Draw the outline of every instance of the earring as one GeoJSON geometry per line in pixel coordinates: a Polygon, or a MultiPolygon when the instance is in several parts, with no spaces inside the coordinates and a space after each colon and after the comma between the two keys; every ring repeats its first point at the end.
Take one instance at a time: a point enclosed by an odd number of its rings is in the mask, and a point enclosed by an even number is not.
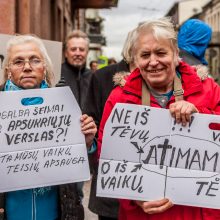
{"type": "Polygon", "coordinates": [[[45,69],[44,74],[44,80],[47,84],[47,73],[45,69]]]}
{"type": "Polygon", "coordinates": [[[12,76],[10,71],[8,74],[8,80],[11,80],[11,76],[12,76]]]}

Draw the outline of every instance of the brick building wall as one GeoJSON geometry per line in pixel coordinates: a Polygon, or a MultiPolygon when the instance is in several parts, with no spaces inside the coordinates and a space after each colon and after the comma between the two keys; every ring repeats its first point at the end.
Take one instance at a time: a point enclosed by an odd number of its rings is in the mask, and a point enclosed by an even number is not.
{"type": "Polygon", "coordinates": [[[0,18],[0,33],[9,34],[19,33],[22,34],[30,33],[35,34],[40,37],[44,39],[62,41],[65,39],[66,33],[70,31],[74,27],[72,14],[75,13],[71,11],[71,0],[0,0],[0,11],[1,9],[0,18]]]}

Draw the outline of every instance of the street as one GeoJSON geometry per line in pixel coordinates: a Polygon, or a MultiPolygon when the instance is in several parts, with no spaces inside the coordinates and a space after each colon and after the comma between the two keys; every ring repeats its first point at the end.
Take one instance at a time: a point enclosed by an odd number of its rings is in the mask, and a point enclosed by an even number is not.
{"type": "Polygon", "coordinates": [[[91,212],[88,208],[89,195],[90,191],[91,180],[84,182],[83,191],[84,193],[83,204],[85,212],[85,220],[98,220],[98,219],[97,215],[91,212]]]}

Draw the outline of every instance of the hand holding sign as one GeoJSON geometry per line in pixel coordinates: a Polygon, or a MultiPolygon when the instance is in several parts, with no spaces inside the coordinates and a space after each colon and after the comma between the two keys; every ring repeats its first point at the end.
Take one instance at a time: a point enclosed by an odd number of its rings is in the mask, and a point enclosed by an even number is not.
{"type": "Polygon", "coordinates": [[[150,202],[142,201],[135,201],[137,205],[141,207],[144,212],[148,214],[155,214],[160,213],[165,211],[173,206],[172,202],[168,199],[164,198],[166,199],[163,199],[155,201],[148,201],[150,202]]]}
{"type": "Polygon", "coordinates": [[[84,135],[85,135],[86,143],[87,147],[90,147],[92,145],[95,135],[97,131],[97,127],[92,117],[87,116],[89,115],[83,114],[85,115],[82,115],[80,119],[81,123],[81,129],[84,135]]]}
{"type": "Polygon", "coordinates": [[[191,103],[183,100],[179,101],[178,101],[171,104],[169,108],[171,115],[176,119],[174,120],[178,123],[182,123],[182,126],[186,126],[191,120],[192,113],[198,113],[198,111],[194,104],[191,103]]]}
{"type": "Polygon", "coordinates": [[[220,121],[219,116],[194,114],[190,123],[183,127],[182,124],[177,124],[175,120],[171,116],[168,110],[136,105],[122,104],[116,104],[110,115],[106,124],[103,139],[99,168],[97,195],[116,198],[123,198],[142,201],[160,200],[155,203],[138,203],[146,211],[152,213],[161,211],[171,207],[171,202],[159,199],[164,198],[168,198],[175,204],[216,208],[220,208],[220,189],[219,185],[220,175],[220,164],[219,160],[220,150],[220,140],[219,142],[220,131],[210,130],[209,123],[220,121]],[[158,203],[160,207],[155,209],[158,203]]]}

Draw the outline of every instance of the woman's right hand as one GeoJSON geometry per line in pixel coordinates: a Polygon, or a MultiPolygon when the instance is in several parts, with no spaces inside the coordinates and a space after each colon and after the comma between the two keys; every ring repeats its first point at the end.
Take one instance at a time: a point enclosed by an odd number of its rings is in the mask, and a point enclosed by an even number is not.
{"type": "Polygon", "coordinates": [[[161,213],[167,210],[173,206],[173,204],[169,199],[165,198],[164,199],[152,201],[135,201],[137,205],[141,207],[144,212],[148,214],[154,214],[161,213]]]}
{"type": "Polygon", "coordinates": [[[97,127],[92,117],[88,116],[87,114],[83,114],[80,119],[81,123],[81,129],[84,135],[85,135],[86,145],[88,147],[90,147],[92,144],[95,137],[95,135],[97,131],[97,127]]]}
{"type": "Polygon", "coordinates": [[[181,126],[186,126],[186,124],[190,122],[191,118],[191,116],[193,113],[197,113],[199,112],[195,105],[187,101],[183,100],[182,100],[171,104],[169,108],[171,114],[174,119],[175,117],[176,123],[180,123],[183,125],[181,126]]]}

